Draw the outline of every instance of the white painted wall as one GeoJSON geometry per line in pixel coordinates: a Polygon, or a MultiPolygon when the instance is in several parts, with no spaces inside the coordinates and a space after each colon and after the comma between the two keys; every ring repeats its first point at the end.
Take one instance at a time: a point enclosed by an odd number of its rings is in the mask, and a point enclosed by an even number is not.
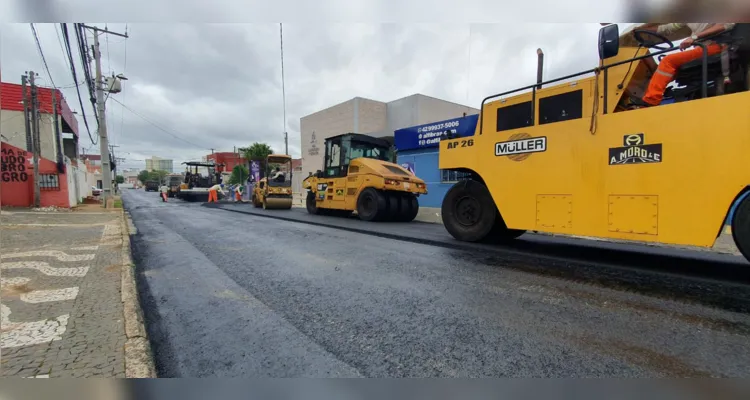
{"type": "Polygon", "coordinates": [[[77,206],[78,202],[77,182],[77,178],[78,174],[77,171],[78,169],[72,165],[69,158],[65,157],[65,166],[66,176],[68,188],[69,206],[72,207],[77,206]]]}

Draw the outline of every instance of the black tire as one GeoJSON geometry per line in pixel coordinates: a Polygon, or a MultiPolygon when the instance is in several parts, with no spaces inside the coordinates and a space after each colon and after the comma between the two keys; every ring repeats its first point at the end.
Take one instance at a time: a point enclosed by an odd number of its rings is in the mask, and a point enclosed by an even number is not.
{"type": "Polygon", "coordinates": [[[252,197],[252,201],[253,205],[255,208],[260,208],[262,204],[257,201],[257,198],[254,194],[252,197]]]}
{"type": "Polygon", "coordinates": [[[471,180],[467,180],[455,184],[446,194],[443,200],[441,210],[443,223],[447,231],[457,240],[469,242],[477,242],[485,239],[493,230],[499,215],[497,208],[488,190],[484,184],[471,180]]]}
{"type": "Polygon", "coordinates": [[[498,212],[495,225],[490,233],[487,238],[488,241],[495,242],[503,242],[510,241],[519,237],[526,233],[526,230],[509,229],[498,212]]]}
{"type": "Polygon", "coordinates": [[[404,218],[401,220],[404,222],[410,222],[414,220],[418,214],[419,210],[419,203],[417,197],[411,194],[403,196],[401,203],[402,207],[407,209],[409,211],[405,211],[404,218]]]}
{"type": "Polygon", "coordinates": [[[742,200],[735,210],[731,223],[732,235],[735,243],[737,247],[746,260],[750,261],[750,194],[742,200]]]}
{"type": "Polygon", "coordinates": [[[386,214],[384,220],[393,222],[397,222],[401,220],[401,199],[400,193],[396,192],[386,192],[384,195],[386,198],[388,204],[386,214]]]}
{"type": "Polygon", "coordinates": [[[388,203],[383,193],[376,190],[370,187],[363,190],[359,196],[357,202],[357,211],[360,219],[366,221],[382,221],[388,214],[388,203]]]}
{"type": "Polygon", "coordinates": [[[309,191],[306,198],[306,208],[309,214],[313,214],[317,215],[320,214],[320,210],[317,206],[316,202],[315,195],[312,191],[309,191]]]}

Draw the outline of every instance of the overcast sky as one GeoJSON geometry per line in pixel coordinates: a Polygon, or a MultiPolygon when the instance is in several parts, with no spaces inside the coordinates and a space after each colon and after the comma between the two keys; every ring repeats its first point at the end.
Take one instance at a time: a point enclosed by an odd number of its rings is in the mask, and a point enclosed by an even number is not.
{"type": "MultiPolygon", "coordinates": [[[[144,168],[144,159],[153,155],[174,160],[177,171],[181,161],[199,158],[214,151],[232,151],[234,146],[245,146],[257,141],[269,143],[276,151],[283,152],[283,130],[289,131],[289,152],[297,158],[300,153],[299,119],[303,116],[358,96],[386,102],[416,93],[420,93],[478,108],[481,99],[490,94],[534,83],[537,47],[545,50],[545,78],[552,78],[597,66],[597,24],[310,24],[290,23],[283,26],[287,119],[284,125],[282,96],[279,24],[144,24],[107,24],[109,30],[128,33],[130,38],[102,35],[102,65],[105,75],[124,73],[123,90],[106,102],[110,143],[120,146],[115,151],[126,160],[124,167],[144,168]],[[182,139],[178,139],[123,108],[112,98],[182,139]]],[[[19,83],[24,70],[38,71],[41,85],[51,86],[33,37],[29,24],[4,24],[0,26],[0,65],[3,81],[19,83]]],[[[80,111],[71,71],[63,52],[58,24],[34,24],[52,77],[73,110],[80,111]]],[[[80,143],[83,150],[98,154],[98,146],[92,146],[79,112],[80,143]]],[[[85,86],[80,87],[92,131],[96,126],[85,86]]],[[[79,80],[83,77],[71,24],[69,25],[79,80]]],[[[105,23],[92,23],[104,29],[105,23]]]]}

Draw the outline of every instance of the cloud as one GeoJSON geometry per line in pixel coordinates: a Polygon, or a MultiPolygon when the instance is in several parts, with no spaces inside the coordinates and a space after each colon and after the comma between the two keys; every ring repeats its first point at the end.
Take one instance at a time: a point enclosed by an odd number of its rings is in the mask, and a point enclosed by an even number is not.
{"type": "MultiPolygon", "coordinates": [[[[534,83],[536,75],[536,48],[545,49],[546,79],[597,66],[597,24],[347,24],[284,24],[284,65],[287,119],[284,123],[279,24],[225,24],[147,23],[142,24],[108,24],[110,30],[129,33],[130,39],[101,35],[102,67],[106,75],[122,73],[129,79],[123,82],[123,90],[107,101],[107,124],[111,143],[118,145],[117,152],[127,159],[125,167],[144,167],[142,160],[153,155],[176,160],[174,165],[217,151],[227,151],[259,141],[268,143],[277,151],[283,151],[285,128],[289,135],[289,151],[294,157],[300,154],[299,118],[357,96],[388,102],[416,92],[476,107],[484,96],[534,83]],[[140,115],[122,108],[117,100],[140,115]]],[[[33,70],[40,74],[42,85],[50,85],[28,24],[0,24],[0,66],[4,82],[19,82],[24,71],[33,70]]],[[[72,76],[60,43],[60,37],[53,24],[35,24],[54,83],[62,89],[69,106],[80,111],[72,76]]],[[[85,87],[81,87],[84,105],[92,130],[96,125],[85,87]]],[[[80,119],[81,146],[97,153],[99,146],[92,146],[80,119]]],[[[79,79],[83,76],[77,51],[72,43],[79,79]]]]}

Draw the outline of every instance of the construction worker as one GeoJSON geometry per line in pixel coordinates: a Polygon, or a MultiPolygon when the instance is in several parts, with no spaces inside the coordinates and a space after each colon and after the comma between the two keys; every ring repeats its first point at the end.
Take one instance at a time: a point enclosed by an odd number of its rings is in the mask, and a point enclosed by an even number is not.
{"type": "Polygon", "coordinates": [[[168,194],[168,190],[169,190],[168,186],[164,185],[163,184],[160,188],[161,195],[163,202],[167,202],[168,194]]]}
{"type": "Polygon", "coordinates": [[[223,195],[227,195],[226,194],[223,189],[224,185],[222,184],[217,184],[209,188],[209,194],[208,201],[209,203],[214,202],[218,202],[218,196],[217,192],[221,192],[223,195]]]}
{"type": "MultiPolygon", "coordinates": [[[[674,79],[674,75],[682,65],[702,57],[704,51],[699,47],[688,50],[696,41],[734,28],[735,23],[683,23],[655,24],[651,23],[644,25],[638,29],[649,30],[667,36],[687,26],[693,34],[680,43],[681,52],[670,54],[663,58],[651,79],[645,94],[642,99],[632,98],[634,105],[641,107],[648,107],[660,105],[667,85],[674,79]]],[[[719,54],[722,50],[722,46],[709,40],[706,44],[708,56],[719,54]]]]}
{"type": "Polygon", "coordinates": [[[241,184],[237,184],[235,188],[235,198],[236,202],[240,202],[243,200],[241,199],[242,193],[242,186],[241,184]]]}

